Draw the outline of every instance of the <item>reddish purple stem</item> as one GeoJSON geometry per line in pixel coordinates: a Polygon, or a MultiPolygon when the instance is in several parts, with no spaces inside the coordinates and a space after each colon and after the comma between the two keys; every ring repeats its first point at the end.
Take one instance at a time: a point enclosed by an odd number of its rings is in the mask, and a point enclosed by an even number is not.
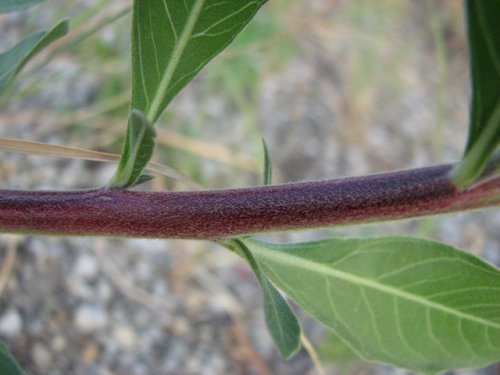
{"type": "Polygon", "coordinates": [[[370,222],[415,217],[500,205],[500,181],[499,177],[467,190],[457,190],[447,175],[453,165],[443,165],[417,169],[350,178],[249,188],[192,192],[142,192],[113,189],[100,189],[65,192],[0,190],[0,232],[12,232],[69,235],[117,236],[165,238],[218,239],[252,233],[370,222]]]}

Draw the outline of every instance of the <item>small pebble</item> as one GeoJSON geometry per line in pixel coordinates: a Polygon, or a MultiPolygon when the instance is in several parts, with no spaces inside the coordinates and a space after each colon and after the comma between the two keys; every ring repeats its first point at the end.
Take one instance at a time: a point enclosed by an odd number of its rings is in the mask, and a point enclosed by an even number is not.
{"type": "Polygon", "coordinates": [[[56,352],[58,352],[62,351],[67,348],[67,343],[66,339],[62,336],[60,335],[58,335],[54,337],[51,342],[51,349],[56,352]]]}
{"type": "Polygon", "coordinates": [[[103,282],[99,282],[98,286],[96,288],[98,297],[101,302],[108,302],[113,295],[115,291],[109,284],[107,281],[101,281],[103,282]]]}
{"type": "Polygon", "coordinates": [[[0,333],[6,336],[10,337],[14,337],[18,336],[22,328],[23,322],[22,324],[22,319],[19,312],[15,309],[11,308],[4,313],[0,318],[0,333]]]}
{"type": "Polygon", "coordinates": [[[95,363],[99,355],[99,349],[97,345],[93,343],[86,344],[81,354],[81,358],[84,363],[88,363],[90,364],[95,363]]]}
{"type": "Polygon", "coordinates": [[[84,279],[92,279],[97,275],[98,271],[98,267],[97,260],[95,257],[88,254],[82,254],[78,259],[75,265],[74,274],[84,279]]]}
{"type": "Polygon", "coordinates": [[[75,317],[75,325],[81,332],[85,333],[89,333],[104,328],[109,323],[109,318],[107,313],[102,307],[95,305],[87,304],[79,307],[76,312],[75,317]]]}
{"type": "Polygon", "coordinates": [[[114,329],[114,336],[116,340],[120,345],[121,346],[129,348],[133,348],[137,343],[137,337],[134,331],[130,328],[126,326],[120,326],[114,329]]]}
{"type": "Polygon", "coordinates": [[[46,368],[51,364],[52,360],[52,358],[50,352],[44,345],[40,343],[36,343],[33,347],[33,360],[37,367],[42,368],[40,369],[46,368]]]}

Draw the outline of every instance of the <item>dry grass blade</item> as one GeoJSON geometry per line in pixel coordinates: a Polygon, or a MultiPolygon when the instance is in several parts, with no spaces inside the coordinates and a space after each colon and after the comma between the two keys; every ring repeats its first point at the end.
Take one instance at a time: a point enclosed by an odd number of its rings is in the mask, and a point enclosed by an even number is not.
{"type": "MultiPolygon", "coordinates": [[[[115,162],[119,160],[120,156],[116,154],[101,152],[79,148],[29,141],[14,139],[0,138],[0,151],[20,152],[39,155],[70,158],[76,158],[88,160],[108,162],[109,161],[115,162]]],[[[188,177],[172,168],[162,164],[151,162],[146,167],[147,171],[158,173],[177,180],[196,190],[201,189],[200,185],[193,181],[188,177]]]]}
{"type": "Polygon", "coordinates": [[[123,6],[123,2],[117,1],[106,9],[102,10],[94,16],[89,19],[82,24],[75,28],[51,47],[50,51],[54,52],[68,44],[70,44],[76,40],[77,41],[84,39],[84,37],[93,33],[107,26],[117,19],[126,14],[131,10],[131,6],[127,1],[123,6]]]}
{"type": "Polygon", "coordinates": [[[326,374],[324,369],[319,358],[318,354],[309,339],[303,333],[301,336],[301,342],[304,348],[308,354],[311,360],[317,375],[324,375],[326,374]]]}
{"type": "Polygon", "coordinates": [[[226,147],[206,141],[199,140],[185,136],[176,132],[164,129],[157,129],[158,139],[160,143],[187,151],[200,156],[221,162],[228,165],[232,165],[243,170],[258,174],[259,167],[255,160],[249,158],[241,157],[238,153],[232,152],[226,147]]]}
{"type": "Polygon", "coordinates": [[[0,272],[0,295],[1,297],[6,286],[11,274],[14,267],[15,262],[16,258],[17,246],[23,237],[15,235],[7,235],[4,236],[7,248],[6,253],[1,265],[0,272]]]}

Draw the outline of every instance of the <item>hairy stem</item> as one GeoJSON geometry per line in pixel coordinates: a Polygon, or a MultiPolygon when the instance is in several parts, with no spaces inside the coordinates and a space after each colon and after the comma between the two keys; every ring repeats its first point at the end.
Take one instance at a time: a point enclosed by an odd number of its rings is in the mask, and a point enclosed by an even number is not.
{"type": "Polygon", "coordinates": [[[249,188],[224,190],[177,192],[143,192],[112,189],[101,189],[61,192],[0,190],[0,232],[35,233],[65,235],[119,236],[160,238],[222,239],[233,236],[265,232],[391,220],[460,211],[500,205],[500,177],[496,177],[465,190],[458,190],[448,176],[453,165],[442,165],[417,169],[350,178],[249,188]]]}

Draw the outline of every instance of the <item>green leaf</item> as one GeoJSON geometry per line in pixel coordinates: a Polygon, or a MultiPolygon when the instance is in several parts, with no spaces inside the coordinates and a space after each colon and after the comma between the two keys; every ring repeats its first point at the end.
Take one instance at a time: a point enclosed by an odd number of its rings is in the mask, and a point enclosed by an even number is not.
{"type": "Polygon", "coordinates": [[[0,13],[15,11],[24,9],[35,5],[45,0],[1,0],[0,3],[0,13]]]}
{"type": "Polygon", "coordinates": [[[251,241],[245,242],[262,270],[272,282],[315,318],[329,327],[359,355],[366,360],[386,363],[425,373],[431,373],[450,369],[468,367],[481,367],[500,359],[500,271],[482,260],[448,245],[421,239],[398,237],[372,239],[335,239],[290,245],[274,245],[251,241]]]}
{"type": "Polygon", "coordinates": [[[133,186],[139,185],[145,183],[154,179],[154,176],[149,175],[145,174],[141,174],[143,175],[140,175],[136,182],[133,186]]]}
{"type": "Polygon", "coordinates": [[[0,342],[0,374],[5,375],[25,375],[25,372],[21,368],[7,348],[3,342],[0,342]]]}
{"type": "Polygon", "coordinates": [[[500,29],[498,18],[500,11],[500,1],[483,1],[467,0],[467,18],[470,55],[470,67],[472,82],[472,95],[471,110],[468,139],[464,155],[461,162],[452,173],[452,178],[457,186],[465,187],[473,183],[482,172],[490,157],[500,145],[500,44],[498,40],[500,29]]]}
{"type": "Polygon", "coordinates": [[[154,123],[171,100],[197,73],[204,65],[226,47],[252,18],[266,0],[225,1],[213,0],[189,0],[177,1],[155,0],[135,0],[133,10],[132,41],[132,107],[143,111],[150,122],[154,123]]]}
{"type": "MultiPolygon", "coordinates": [[[[320,359],[325,362],[335,363],[337,365],[348,365],[353,364],[360,361],[358,356],[347,344],[334,333],[330,331],[325,336],[319,343],[317,348],[320,359]]],[[[348,373],[347,371],[343,371],[340,373],[348,373]]]]}
{"type": "Polygon", "coordinates": [[[264,154],[264,170],[263,181],[264,185],[271,185],[272,183],[272,164],[267,145],[264,139],[262,139],[262,142],[264,154]]]}
{"type": "Polygon", "coordinates": [[[248,249],[244,241],[235,239],[233,242],[238,253],[247,260],[255,274],[256,277],[260,284],[263,294],[263,301],[266,323],[269,331],[282,356],[286,359],[290,358],[299,350],[300,346],[301,329],[300,324],[295,314],[279,291],[273,286],[265,275],[261,271],[251,252],[248,249]]]}
{"type": "Polygon", "coordinates": [[[23,68],[26,63],[48,45],[57,39],[65,35],[68,31],[68,20],[63,20],[58,23],[48,31],[41,31],[33,33],[27,36],[10,49],[0,54],[0,95],[3,93],[8,85],[19,71],[23,68]]]}
{"type": "Polygon", "coordinates": [[[123,147],[120,160],[115,174],[108,185],[111,188],[126,188],[134,186],[149,180],[153,177],[146,175],[142,175],[143,170],[148,163],[152,155],[155,143],[156,132],[151,124],[140,110],[131,110],[129,117],[126,138],[123,147]]]}

